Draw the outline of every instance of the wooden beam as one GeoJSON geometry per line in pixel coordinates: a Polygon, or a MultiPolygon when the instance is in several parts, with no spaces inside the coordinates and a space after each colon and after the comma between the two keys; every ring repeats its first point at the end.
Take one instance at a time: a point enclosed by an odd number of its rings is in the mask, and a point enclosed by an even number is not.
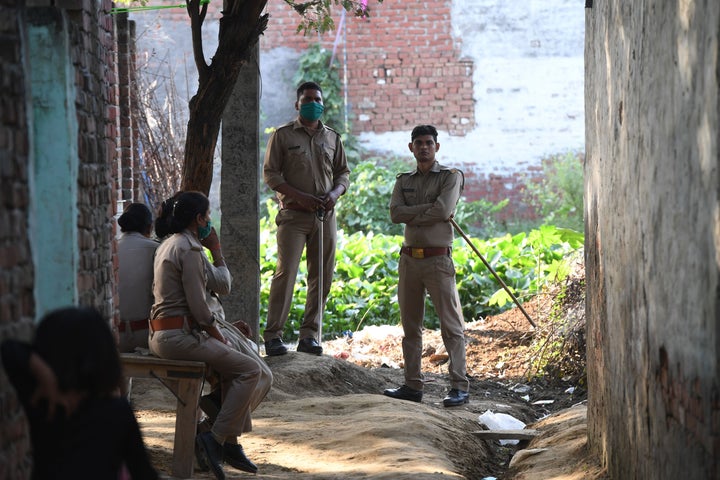
{"type": "Polygon", "coordinates": [[[524,429],[520,430],[484,430],[471,432],[472,434],[481,438],[482,439],[505,440],[511,439],[516,440],[530,440],[536,437],[540,433],[536,430],[530,429],[524,429]]]}

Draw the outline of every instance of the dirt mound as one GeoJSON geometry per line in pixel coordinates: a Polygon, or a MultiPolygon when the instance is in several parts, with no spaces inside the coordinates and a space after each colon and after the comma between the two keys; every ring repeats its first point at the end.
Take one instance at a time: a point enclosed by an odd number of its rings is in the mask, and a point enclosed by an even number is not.
{"type": "Polygon", "coordinates": [[[276,357],[264,357],[273,372],[274,376],[273,386],[265,401],[277,401],[318,396],[322,397],[347,395],[357,393],[380,393],[386,386],[387,381],[370,370],[359,366],[353,363],[338,360],[328,355],[316,356],[290,351],[287,355],[276,357]]]}

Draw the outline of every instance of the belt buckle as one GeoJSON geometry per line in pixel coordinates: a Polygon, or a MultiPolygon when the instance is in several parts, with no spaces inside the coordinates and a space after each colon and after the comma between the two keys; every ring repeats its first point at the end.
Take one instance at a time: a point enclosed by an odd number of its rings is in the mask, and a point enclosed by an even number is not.
{"type": "Polygon", "coordinates": [[[424,252],[424,248],[411,248],[411,255],[412,257],[417,259],[421,259],[425,258],[424,252]]]}

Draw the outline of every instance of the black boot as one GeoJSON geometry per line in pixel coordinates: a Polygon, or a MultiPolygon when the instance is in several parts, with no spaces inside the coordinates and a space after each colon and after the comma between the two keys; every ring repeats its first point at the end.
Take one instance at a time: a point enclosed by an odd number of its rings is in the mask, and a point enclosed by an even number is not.
{"type": "Polygon", "coordinates": [[[242,446],[240,444],[226,443],[223,446],[224,459],[226,463],[239,470],[251,473],[255,473],[258,471],[258,467],[245,456],[242,446]]]}
{"type": "Polygon", "coordinates": [[[225,475],[222,467],[223,451],[223,447],[220,443],[216,441],[211,432],[205,432],[196,436],[196,445],[203,460],[210,468],[217,480],[225,480],[225,475]]]}

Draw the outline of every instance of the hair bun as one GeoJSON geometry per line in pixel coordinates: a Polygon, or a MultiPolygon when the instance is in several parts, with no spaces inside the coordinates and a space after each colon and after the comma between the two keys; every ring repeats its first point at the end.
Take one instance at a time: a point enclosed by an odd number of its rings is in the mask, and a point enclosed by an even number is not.
{"type": "Polygon", "coordinates": [[[152,215],[148,207],[141,203],[131,203],[125,210],[122,215],[118,218],[118,222],[123,232],[136,232],[145,233],[152,224],[152,215]]]}

